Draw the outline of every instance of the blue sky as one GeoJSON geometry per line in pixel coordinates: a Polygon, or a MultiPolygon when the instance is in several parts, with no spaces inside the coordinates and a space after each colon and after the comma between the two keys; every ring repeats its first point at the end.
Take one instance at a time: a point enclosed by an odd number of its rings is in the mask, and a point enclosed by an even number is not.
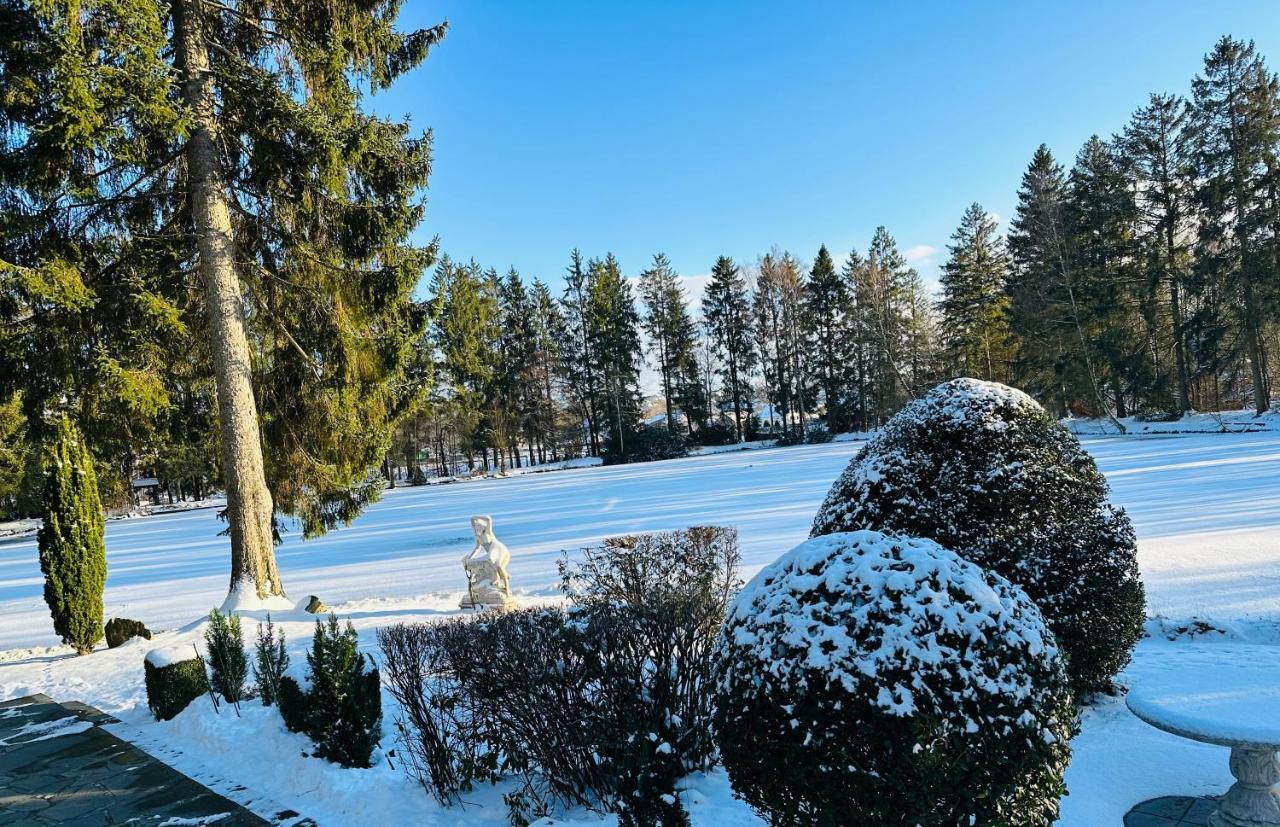
{"type": "Polygon", "coordinates": [[[1002,217],[1010,216],[1021,171],[1041,141],[1067,164],[1090,134],[1116,132],[1151,91],[1187,93],[1205,53],[1224,32],[1255,41],[1274,69],[1280,68],[1280,5],[1273,0],[1082,2],[796,2],[539,2],[445,0],[406,3],[402,23],[418,27],[448,17],[451,33],[421,68],[373,100],[377,109],[435,130],[435,161],[422,237],[438,235],[449,254],[559,284],[572,247],[590,256],[613,251],[633,276],[660,250],[686,275],[705,274],[720,253],[748,263],[775,244],[809,261],[823,242],[839,257],[865,246],[876,226],[884,224],[928,278],[945,258],[945,246],[966,205],[976,200],[1002,217]]]}

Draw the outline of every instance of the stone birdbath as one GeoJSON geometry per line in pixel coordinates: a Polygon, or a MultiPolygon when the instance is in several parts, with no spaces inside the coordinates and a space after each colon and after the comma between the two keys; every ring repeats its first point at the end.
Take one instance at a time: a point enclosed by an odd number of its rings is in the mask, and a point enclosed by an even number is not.
{"type": "Polygon", "coordinates": [[[1209,818],[1210,827],[1280,827],[1280,790],[1275,786],[1280,777],[1276,754],[1280,747],[1280,656],[1275,663],[1248,663],[1208,672],[1174,670],[1144,678],[1127,696],[1127,706],[1138,718],[1166,732],[1199,742],[1230,747],[1229,769],[1236,781],[1219,801],[1217,809],[1209,818]]]}

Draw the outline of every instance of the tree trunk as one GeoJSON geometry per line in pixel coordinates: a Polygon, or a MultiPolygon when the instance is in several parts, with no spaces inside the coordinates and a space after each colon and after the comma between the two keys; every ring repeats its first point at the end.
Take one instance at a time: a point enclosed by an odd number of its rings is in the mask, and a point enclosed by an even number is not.
{"type": "Polygon", "coordinates": [[[274,554],[272,500],[265,478],[261,436],[252,384],[250,350],[244,328],[242,291],[235,269],[235,248],[223,173],[217,142],[218,126],[215,110],[213,82],[199,0],[173,0],[175,44],[183,98],[192,115],[190,136],[184,151],[189,180],[189,195],[214,362],[231,550],[231,592],[252,587],[258,598],[285,597],[274,554]]]}

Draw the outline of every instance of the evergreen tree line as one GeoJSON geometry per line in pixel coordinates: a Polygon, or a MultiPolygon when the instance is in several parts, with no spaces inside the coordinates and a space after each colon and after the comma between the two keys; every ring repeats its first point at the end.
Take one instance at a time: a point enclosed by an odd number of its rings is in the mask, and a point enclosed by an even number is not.
{"type": "Polygon", "coordinates": [[[585,455],[623,461],[636,458],[657,429],[691,443],[722,444],[768,434],[800,439],[816,424],[828,432],[874,427],[937,376],[932,310],[918,273],[908,265],[888,232],[880,227],[865,255],[853,251],[839,270],[824,246],[810,266],[788,252],[772,251],[747,268],[722,255],[715,263],[699,306],[693,304],[670,260],[660,252],[635,279],[625,277],[615,255],[588,259],[573,250],[558,297],[540,278],[526,283],[514,268],[505,274],[444,256],[434,271],[428,298],[431,321],[423,341],[424,359],[432,364],[430,391],[400,426],[383,470],[386,478],[423,482],[426,476],[533,465],[585,455]],[[658,377],[656,412],[645,420],[646,399],[640,376],[646,363],[658,377]]]}
{"type": "Polygon", "coordinates": [[[1213,411],[1249,406],[1260,413],[1269,409],[1280,337],[1280,84],[1252,44],[1224,36],[1205,58],[1203,70],[1192,82],[1190,98],[1156,93],[1110,138],[1090,137],[1066,171],[1045,145],[1037,149],[1024,175],[1007,240],[999,237],[994,219],[976,204],[968,210],[954,236],[939,303],[942,360],[948,373],[1009,381],[1033,393],[1059,415],[1175,417],[1192,410],[1213,411]]]}
{"type": "Polygon", "coordinates": [[[574,252],[559,298],[540,280],[527,289],[513,270],[504,280],[474,265],[441,264],[433,292],[436,391],[397,437],[406,455],[432,453],[441,473],[452,471],[444,456],[465,457],[466,467],[503,467],[587,454],[627,453],[626,442],[642,440],[640,366],[647,360],[659,376],[661,426],[703,444],[745,439],[763,432],[803,440],[818,426],[827,433],[875,428],[932,383],[959,375],[1012,383],[1034,394],[1059,415],[1171,418],[1193,410],[1268,409],[1280,350],[1280,82],[1251,44],[1224,36],[1207,56],[1188,97],[1155,93],[1114,136],[1089,138],[1067,171],[1042,144],[1023,176],[1008,233],[978,203],[968,207],[952,237],[937,296],[930,296],[886,229],[878,228],[867,248],[837,262],[824,246],[810,263],[775,249],[745,267],[724,256],[717,260],[696,313],[668,259],[659,253],[634,282],[624,279],[614,256],[588,260],[574,252]]]}
{"type": "MultiPolygon", "coordinates": [[[[145,467],[179,498],[225,484],[229,464],[253,477],[253,451],[230,457],[215,391],[232,400],[243,390],[257,409],[268,499],[316,533],[356,515],[388,478],[535,464],[589,454],[627,460],[658,429],[698,443],[724,443],[766,433],[790,439],[875,427],[934,382],[959,374],[1009,382],[1031,391],[1060,415],[1149,416],[1269,404],[1280,340],[1280,83],[1251,44],[1223,37],[1208,55],[1186,98],[1157,93],[1111,138],[1090,138],[1068,171],[1042,145],[1025,171],[1008,234],[977,204],[961,217],[935,298],[882,227],[865,250],[834,258],[824,246],[810,262],[776,248],[747,264],[719,257],[703,296],[691,301],[670,261],[660,254],[633,280],[614,257],[571,256],[561,290],[445,257],[407,241],[423,212],[418,193],[429,171],[429,135],[412,136],[402,123],[365,116],[346,92],[350,78],[309,50],[304,75],[316,93],[302,103],[292,94],[304,81],[268,63],[269,43],[237,13],[202,10],[198,26],[140,4],[134,28],[115,26],[115,6],[89,4],[76,20],[39,16],[17,3],[4,5],[5,152],[0,157],[4,219],[0,232],[0,498],[10,513],[32,513],[39,498],[38,450],[54,410],[70,413],[92,450],[105,501],[127,502],[129,475],[145,467]],[[201,100],[178,99],[171,82],[174,43],[190,32],[206,45],[218,94],[209,137],[219,161],[243,314],[241,337],[214,330],[223,300],[214,252],[196,243],[215,236],[194,174],[201,143],[185,139],[201,100]],[[656,427],[640,382],[646,362],[659,377],[656,427]],[[413,284],[433,266],[428,300],[412,299],[413,284]],[[237,348],[248,348],[252,371],[244,378],[237,348]]],[[[342,58],[382,86],[422,59],[443,28],[356,46],[342,58]]],[[[283,34],[305,51],[321,33],[301,29],[283,34]]],[[[262,527],[247,512],[231,522],[262,527]]]]}

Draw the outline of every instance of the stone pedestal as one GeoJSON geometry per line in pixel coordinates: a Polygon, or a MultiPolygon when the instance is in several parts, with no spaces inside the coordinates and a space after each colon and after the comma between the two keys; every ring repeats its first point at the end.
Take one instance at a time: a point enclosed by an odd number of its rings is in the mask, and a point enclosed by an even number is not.
{"type": "Polygon", "coordinates": [[[468,594],[460,603],[460,608],[468,610],[488,610],[505,611],[516,607],[516,602],[512,597],[491,592],[468,594]]]}
{"type": "Polygon", "coordinates": [[[1275,785],[1280,779],[1280,768],[1273,750],[1236,746],[1231,749],[1229,768],[1236,781],[1219,802],[1217,810],[1209,817],[1210,827],[1280,827],[1280,792],[1275,785]]]}

